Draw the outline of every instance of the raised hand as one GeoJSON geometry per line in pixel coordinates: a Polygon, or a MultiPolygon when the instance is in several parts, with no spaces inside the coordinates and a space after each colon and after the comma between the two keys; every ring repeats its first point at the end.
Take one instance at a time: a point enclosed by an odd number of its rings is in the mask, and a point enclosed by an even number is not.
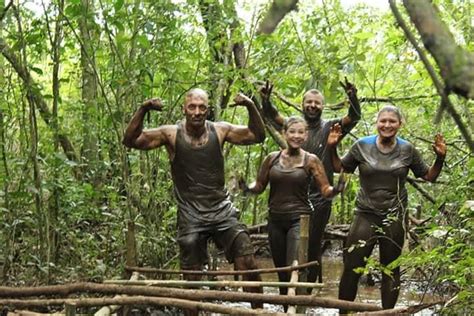
{"type": "Polygon", "coordinates": [[[327,141],[327,145],[332,147],[337,145],[340,140],[342,137],[342,129],[340,124],[339,123],[332,126],[331,126],[327,141]]]}
{"type": "Polygon", "coordinates": [[[261,88],[259,90],[260,95],[262,99],[262,103],[265,104],[265,103],[270,101],[270,97],[273,89],[273,85],[267,80],[264,86],[261,86],[261,88]]]}
{"type": "Polygon", "coordinates": [[[158,98],[152,98],[154,99],[149,99],[143,102],[142,106],[148,110],[151,110],[162,111],[163,106],[162,101],[158,98]]]}
{"type": "Polygon", "coordinates": [[[443,136],[439,133],[437,134],[436,134],[434,143],[432,146],[433,149],[437,156],[438,157],[444,159],[446,155],[447,149],[447,147],[443,136]]]}
{"type": "Polygon", "coordinates": [[[349,98],[351,98],[357,95],[357,89],[355,85],[351,83],[347,80],[347,77],[344,77],[344,83],[341,81],[339,81],[340,86],[342,87],[349,98]]]}
{"type": "Polygon", "coordinates": [[[242,93],[239,93],[235,96],[234,101],[235,104],[228,105],[231,106],[244,105],[246,106],[250,104],[253,104],[253,101],[248,97],[242,93]]]}

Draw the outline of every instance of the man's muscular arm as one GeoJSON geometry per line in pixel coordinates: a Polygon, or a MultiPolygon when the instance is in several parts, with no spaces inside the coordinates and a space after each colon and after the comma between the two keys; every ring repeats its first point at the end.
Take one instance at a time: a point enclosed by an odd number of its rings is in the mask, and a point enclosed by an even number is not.
{"type": "Polygon", "coordinates": [[[348,113],[345,117],[343,117],[341,121],[342,129],[345,134],[349,132],[357,123],[361,117],[361,110],[359,101],[357,95],[357,89],[355,85],[351,83],[345,77],[345,82],[340,82],[340,84],[343,88],[347,95],[350,104],[349,108],[348,113]]]}
{"type": "Polygon", "coordinates": [[[234,99],[235,104],[244,106],[247,108],[249,117],[248,126],[241,126],[223,122],[215,123],[223,127],[225,132],[224,140],[234,144],[243,145],[258,143],[264,142],[265,138],[265,129],[264,124],[261,117],[252,100],[243,94],[239,93],[234,99]]]}
{"type": "Polygon", "coordinates": [[[135,113],[128,125],[125,131],[122,143],[129,148],[134,148],[143,150],[147,150],[155,148],[167,143],[168,137],[167,137],[169,126],[162,126],[158,128],[144,131],[143,128],[143,122],[145,114],[150,110],[161,111],[162,107],[161,101],[158,99],[152,99],[145,101],[135,113]]]}

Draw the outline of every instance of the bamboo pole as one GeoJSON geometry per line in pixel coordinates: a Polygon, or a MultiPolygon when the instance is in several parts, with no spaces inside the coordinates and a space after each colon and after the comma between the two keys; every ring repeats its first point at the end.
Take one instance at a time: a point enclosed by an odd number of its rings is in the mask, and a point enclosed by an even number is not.
{"type": "MultiPolygon", "coordinates": [[[[196,300],[213,300],[239,302],[250,302],[276,304],[315,306],[326,308],[332,308],[356,311],[375,311],[383,309],[373,304],[362,303],[326,298],[321,298],[309,295],[300,295],[292,297],[269,294],[237,292],[232,292],[209,290],[196,290],[184,289],[162,288],[143,286],[126,286],[102,284],[90,283],[74,283],[76,284],[57,285],[34,287],[0,287],[0,297],[21,297],[44,296],[65,296],[82,293],[95,293],[105,295],[114,295],[118,294],[148,296],[160,296],[196,300]]],[[[0,300],[0,306],[8,304],[8,300],[0,300]]]]}
{"type": "MultiPolygon", "coordinates": [[[[299,265],[295,267],[289,266],[276,268],[260,269],[249,270],[227,271],[212,271],[190,270],[177,270],[163,269],[159,269],[148,267],[142,267],[126,266],[125,269],[131,271],[135,271],[145,273],[151,273],[174,274],[183,274],[206,275],[235,275],[260,274],[283,272],[297,270],[320,264],[316,261],[312,261],[307,263],[299,265]]],[[[268,237],[265,238],[268,239],[268,237]]]]}
{"type": "MultiPolygon", "coordinates": [[[[294,270],[291,274],[290,283],[293,283],[298,282],[298,270],[294,270]]],[[[293,297],[296,296],[296,288],[292,287],[291,286],[288,290],[287,294],[289,297],[293,297]]],[[[287,310],[287,314],[295,314],[296,312],[296,308],[293,304],[292,306],[289,306],[287,310]]],[[[292,266],[294,266],[298,265],[298,261],[296,260],[294,260],[292,266]]]]}
{"type": "Polygon", "coordinates": [[[325,285],[321,283],[299,282],[284,282],[262,281],[236,281],[226,280],[212,281],[202,280],[198,281],[178,280],[140,280],[136,281],[124,280],[106,280],[102,283],[107,284],[127,285],[144,286],[174,287],[190,287],[190,288],[202,286],[213,287],[285,287],[308,288],[321,288],[325,285]]]}

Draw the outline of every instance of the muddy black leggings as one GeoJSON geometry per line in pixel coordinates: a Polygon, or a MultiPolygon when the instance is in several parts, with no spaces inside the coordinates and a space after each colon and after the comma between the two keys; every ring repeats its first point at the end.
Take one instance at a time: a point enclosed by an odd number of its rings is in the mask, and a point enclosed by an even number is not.
{"type": "MultiPolygon", "coordinates": [[[[282,267],[291,265],[293,261],[298,259],[298,248],[300,236],[300,218],[292,220],[275,220],[270,217],[268,222],[269,242],[273,260],[275,267],[282,267]]],[[[288,282],[290,279],[290,272],[278,272],[278,277],[281,282],[288,282]]],[[[287,287],[280,287],[280,294],[285,295],[287,294],[287,287]]]]}
{"type": "MultiPolygon", "coordinates": [[[[360,213],[356,213],[355,218],[351,226],[344,248],[344,268],[339,287],[339,299],[352,301],[355,299],[358,287],[358,281],[361,274],[354,272],[354,268],[365,267],[366,263],[366,258],[370,256],[375,245],[378,241],[380,254],[380,264],[386,266],[398,258],[401,254],[405,236],[405,228],[404,221],[401,216],[395,216],[384,218],[372,214],[360,213]]],[[[382,305],[384,309],[394,308],[399,294],[400,280],[400,268],[398,267],[392,270],[392,276],[382,273],[382,285],[381,289],[382,305]]],[[[346,313],[346,311],[341,310],[340,313],[346,313]]]]}

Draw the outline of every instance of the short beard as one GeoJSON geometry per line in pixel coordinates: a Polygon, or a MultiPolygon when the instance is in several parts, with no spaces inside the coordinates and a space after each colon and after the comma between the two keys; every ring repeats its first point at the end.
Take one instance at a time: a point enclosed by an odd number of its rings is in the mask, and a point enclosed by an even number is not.
{"type": "Polygon", "coordinates": [[[313,123],[319,122],[321,118],[322,112],[321,110],[314,115],[308,115],[308,113],[307,112],[303,112],[305,120],[310,124],[313,123]]]}

